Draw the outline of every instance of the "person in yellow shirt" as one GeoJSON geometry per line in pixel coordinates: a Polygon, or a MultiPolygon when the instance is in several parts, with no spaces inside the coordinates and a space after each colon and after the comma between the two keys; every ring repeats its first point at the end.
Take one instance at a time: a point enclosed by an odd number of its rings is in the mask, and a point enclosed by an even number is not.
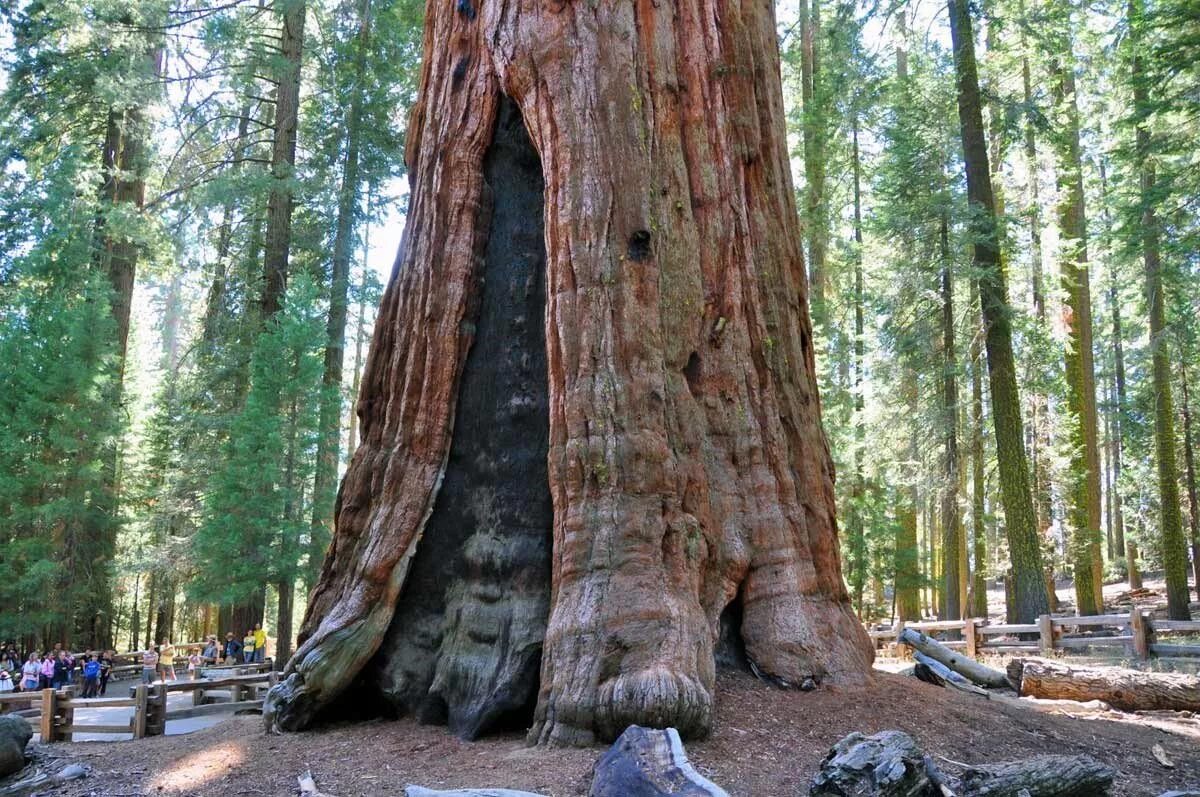
{"type": "Polygon", "coordinates": [[[175,650],[171,642],[168,640],[160,646],[160,666],[164,680],[175,681],[177,677],[174,665],[175,655],[175,650]]]}
{"type": "Polygon", "coordinates": [[[253,633],[254,639],[254,661],[258,663],[263,663],[265,656],[265,649],[267,637],[265,630],[261,623],[255,624],[253,633]]]}

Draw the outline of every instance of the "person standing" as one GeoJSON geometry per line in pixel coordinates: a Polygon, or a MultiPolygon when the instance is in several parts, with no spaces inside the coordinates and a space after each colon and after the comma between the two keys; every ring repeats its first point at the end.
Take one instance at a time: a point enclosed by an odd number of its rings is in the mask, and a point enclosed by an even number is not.
{"type": "Polygon", "coordinates": [[[240,654],[242,650],[242,644],[235,639],[233,632],[227,632],[223,650],[223,658],[225,664],[232,664],[237,663],[240,654]]]}
{"type": "Polygon", "coordinates": [[[21,685],[23,691],[35,691],[39,686],[41,674],[41,666],[36,652],[32,652],[22,668],[22,676],[21,685]]]}
{"type": "Polygon", "coordinates": [[[15,685],[7,669],[0,669],[0,694],[7,693],[15,691],[15,685]]]}
{"type": "Polygon", "coordinates": [[[113,667],[115,651],[109,650],[105,650],[101,655],[99,661],[100,672],[99,675],[99,694],[104,697],[107,686],[113,667]]]}
{"type": "Polygon", "coordinates": [[[189,674],[189,678],[194,681],[199,679],[203,658],[198,650],[193,649],[187,658],[187,670],[189,674]]]}
{"type": "Polygon", "coordinates": [[[142,651],[142,683],[147,684],[153,684],[156,680],[159,657],[158,653],[152,648],[142,651]]]}
{"type": "Polygon", "coordinates": [[[84,658],[84,662],[82,666],[83,684],[83,698],[97,697],[99,693],[100,663],[96,656],[89,655],[84,658]]]}
{"type": "Polygon", "coordinates": [[[51,653],[46,653],[42,661],[39,682],[40,688],[44,689],[51,688],[54,676],[55,664],[55,656],[51,653]]]}
{"type": "Polygon", "coordinates": [[[204,663],[209,664],[213,664],[217,663],[219,654],[216,636],[208,636],[206,644],[201,655],[204,663]]]}
{"type": "Polygon", "coordinates": [[[242,656],[243,663],[250,664],[255,661],[255,646],[256,644],[254,630],[247,630],[244,636],[242,644],[243,645],[242,656]]]}
{"type": "Polygon", "coordinates": [[[58,689],[65,687],[70,682],[71,665],[64,651],[59,650],[57,655],[52,662],[52,679],[51,688],[58,689]]]}
{"type": "Polygon", "coordinates": [[[160,645],[160,658],[162,671],[164,680],[175,681],[177,677],[174,665],[175,659],[175,648],[168,639],[164,644],[160,645]]]}
{"type": "Polygon", "coordinates": [[[254,639],[254,662],[259,663],[264,662],[265,658],[266,639],[267,639],[266,633],[261,623],[255,624],[253,633],[254,639]]]}

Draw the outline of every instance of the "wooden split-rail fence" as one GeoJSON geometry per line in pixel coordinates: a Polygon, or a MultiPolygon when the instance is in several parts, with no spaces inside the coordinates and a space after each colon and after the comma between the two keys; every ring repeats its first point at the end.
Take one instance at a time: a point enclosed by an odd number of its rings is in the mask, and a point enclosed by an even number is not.
{"type": "Polygon", "coordinates": [[[28,718],[34,725],[44,742],[72,741],[75,734],[107,734],[130,735],[135,739],[165,734],[167,721],[262,709],[264,693],[277,682],[279,674],[270,662],[231,667],[206,668],[201,679],[141,684],[129,687],[129,697],[81,698],[72,687],[0,695],[0,714],[9,713],[28,718]],[[116,724],[87,724],[76,721],[75,711],[85,709],[113,709],[133,709],[127,722],[116,724]],[[167,704],[171,694],[191,694],[191,706],[171,708],[167,704]]]}
{"type": "Polygon", "coordinates": [[[944,645],[961,650],[974,659],[987,654],[1051,654],[1055,652],[1094,649],[1107,649],[1144,660],[1152,657],[1183,657],[1200,656],[1200,645],[1177,639],[1179,635],[1200,635],[1200,621],[1179,621],[1155,619],[1144,609],[1134,608],[1130,613],[1088,616],[1063,616],[1041,615],[1035,624],[991,624],[985,619],[974,618],[952,621],[898,622],[891,626],[868,627],[868,633],[878,649],[893,649],[902,630],[909,628],[929,634],[948,632],[958,638],[941,640],[944,645]]]}

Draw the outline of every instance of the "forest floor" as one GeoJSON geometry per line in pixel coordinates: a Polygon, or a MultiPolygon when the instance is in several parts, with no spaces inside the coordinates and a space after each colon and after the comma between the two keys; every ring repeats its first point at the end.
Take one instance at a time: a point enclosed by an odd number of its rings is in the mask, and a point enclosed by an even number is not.
{"type": "MultiPolygon", "coordinates": [[[[1072,715],[1055,706],[1035,706],[1014,698],[990,700],[928,685],[909,677],[879,672],[868,687],[853,689],[822,688],[810,693],[780,690],[741,673],[723,673],[718,680],[718,719],[712,738],[684,744],[696,768],[736,797],[778,797],[807,794],[807,785],[831,745],[851,731],[869,733],[895,728],[910,732],[943,770],[955,774],[965,764],[1016,760],[1043,753],[1089,754],[1117,768],[1116,795],[1157,795],[1171,788],[1200,788],[1200,719],[1184,718],[1170,721],[1109,712],[1072,715]],[[1174,767],[1161,765],[1151,750],[1158,744],[1174,767]]],[[[298,775],[309,769],[322,793],[337,797],[399,797],[407,783],[439,788],[492,786],[522,789],[557,796],[587,794],[592,767],[604,748],[556,750],[527,748],[518,734],[469,743],[453,738],[443,727],[421,726],[410,720],[344,724],[295,735],[266,735],[259,716],[240,716],[188,735],[120,742],[35,745],[42,767],[53,768],[70,760],[91,766],[92,775],[52,793],[66,797],[102,796],[227,797],[296,795],[298,775]]]]}

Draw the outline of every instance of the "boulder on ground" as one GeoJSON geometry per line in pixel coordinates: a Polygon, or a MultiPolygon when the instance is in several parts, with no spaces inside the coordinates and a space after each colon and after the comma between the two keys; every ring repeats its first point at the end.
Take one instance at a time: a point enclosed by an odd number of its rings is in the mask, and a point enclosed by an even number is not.
{"type": "Polygon", "coordinates": [[[24,751],[33,734],[32,726],[25,718],[13,716],[0,716],[0,778],[22,770],[25,765],[24,751]]]}
{"type": "Polygon", "coordinates": [[[820,770],[811,782],[809,794],[833,797],[940,797],[943,793],[941,786],[944,779],[935,766],[908,734],[897,730],[888,730],[869,736],[854,732],[837,742],[822,763],[820,770]]]}
{"type": "Polygon", "coordinates": [[[624,732],[596,764],[589,797],[728,797],[726,792],[699,774],[689,762],[676,729],[655,730],[633,725],[624,732]]]}

